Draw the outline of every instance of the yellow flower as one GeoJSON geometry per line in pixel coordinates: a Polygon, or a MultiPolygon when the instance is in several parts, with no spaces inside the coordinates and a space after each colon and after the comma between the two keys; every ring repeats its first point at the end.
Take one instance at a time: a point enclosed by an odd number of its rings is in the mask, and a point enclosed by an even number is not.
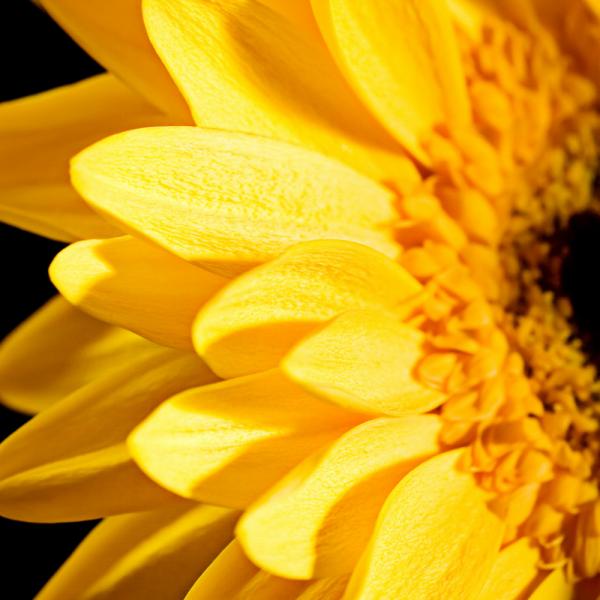
{"type": "Polygon", "coordinates": [[[0,447],[0,510],[12,519],[58,521],[107,517],[45,588],[39,598],[178,598],[201,599],[440,599],[597,598],[600,584],[599,392],[594,345],[577,305],[582,281],[572,282],[578,222],[598,219],[600,6],[595,0],[492,2],[481,0],[143,0],[44,0],[51,14],[135,93],[111,75],[2,107],[1,216],[10,223],[74,243],[57,256],[49,273],[64,298],[54,299],[7,340],[0,355],[0,386],[7,405],[39,414],[0,447]]]}

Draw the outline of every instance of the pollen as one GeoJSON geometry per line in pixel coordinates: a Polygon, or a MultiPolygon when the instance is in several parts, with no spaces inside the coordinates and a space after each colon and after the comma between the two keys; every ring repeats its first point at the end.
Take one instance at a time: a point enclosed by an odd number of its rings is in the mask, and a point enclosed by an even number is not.
{"type": "Polygon", "coordinates": [[[505,545],[525,535],[540,547],[540,569],[563,567],[573,581],[600,573],[600,383],[597,372],[599,351],[593,307],[583,301],[590,286],[585,244],[600,244],[600,196],[598,192],[600,144],[600,115],[597,94],[586,65],[567,60],[547,33],[520,30],[517,26],[489,19],[477,40],[466,25],[458,27],[475,125],[459,131],[440,128],[426,143],[433,169],[418,191],[398,203],[402,219],[396,235],[405,250],[399,260],[425,287],[420,328],[427,333],[429,351],[414,373],[426,385],[445,392],[449,398],[440,409],[444,422],[442,441],[449,447],[468,446],[464,467],[474,473],[480,486],[490,493],[490,505],[506,522],[505,545]]]}

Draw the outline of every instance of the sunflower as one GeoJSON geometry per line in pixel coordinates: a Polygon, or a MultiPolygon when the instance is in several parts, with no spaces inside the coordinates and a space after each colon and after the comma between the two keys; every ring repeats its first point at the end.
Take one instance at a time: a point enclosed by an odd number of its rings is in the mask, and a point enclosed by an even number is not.
{"type": "Polygon", "coordinates": [[[41,592],[39,598],[338,599],[538,599],[598,598],[600,582],[600,395],[598,342],[581,311],[581,243],[593,244],[600,230],[598,179],[600,140],[600,7],[596,0],[495,2],[491,0],[104,0],[43,0],[44,7],[113,74],[2,106],[1,216],[10,223],[71,243],[51,264],[50,275],[60,294],[7,339],[0,354],[0,389],[8,406],[39,414],[0,447],[0,510],[11,518],[48,523],[106,517],[41,592]]]}

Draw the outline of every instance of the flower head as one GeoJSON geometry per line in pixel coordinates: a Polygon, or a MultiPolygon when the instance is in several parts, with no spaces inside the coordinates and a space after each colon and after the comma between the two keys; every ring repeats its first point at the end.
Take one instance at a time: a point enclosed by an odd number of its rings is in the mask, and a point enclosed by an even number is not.
{"type": "Polygon", "coordinates": [[[501,3],[464,0],[318,0],[287,3],[271,0],[153,0],[82,4],[63,0],[46,0],[47,9],[146,101],[107,75],[86,84],[2,107],[17,136],[19,169],[0,173],[12,190],[0,208],[8,221],[73,242],[55,258],[49,274],[63,297],[48,304],[5,343],[0,366],[5,400],[13,406],[42,412],[0,447],[0,509],[13,518],[50,521],[108,517],[48,585],[41,598],[142,595],[197,598],[490,598],[595,597],[600,583],[600,513],[598,340],[581,310],[581,243],[597,247],[600,72],[592,57],[600,48],[600,10],[594,1],[501,3]],[[27,135],[22,124],[39,108],[54,116],[48,127],[61,152],[49,156],[47,140],[27,135]],[[47,166],[47,177],[32,182],[28,159],[47,166]],[[59,185],[62,194],[48,210],[46,191],[59,185]],[[71,188],[66,178],[65,159],[101,137],[71,160],[71,188]],[[105,93],[116,101],[88,107],[105,93]],[[80,112],[65,113],[65,102],[74,102],[80,112]]]}

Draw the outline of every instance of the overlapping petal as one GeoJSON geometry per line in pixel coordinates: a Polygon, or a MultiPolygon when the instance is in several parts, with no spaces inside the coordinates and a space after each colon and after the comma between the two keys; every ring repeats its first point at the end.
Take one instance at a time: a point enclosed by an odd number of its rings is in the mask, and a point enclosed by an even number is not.
{"type": "Polygon", "coordinates": [[[559,568],[548,573],[540,585],[537,586],[529,598],[529,600],[578,600],[574,594],[575,592],[574,585],[567,581],[564,570],[559,568]]]}
{"type": "Polygon", "coordinates": [[[165,124],[165,118],[142,98],[128,89],[112,75],[106,74],[34,96],[0,104],[0,218],[8,223],[54,239],[69,241],[91,237],[106,237],[118,234],[119,230],[105,221],[87,206],[70,185],[68,171],[70,158],[88,145],[108,135],[131,128],[165,124]]]}
{"type": "Polygon", "coordinates": [[[404,415],[426,412],[441,404],[446,396],[442,393],[426,387],[415,377],[414,370],[419,361],[425,354],[423,333],[413,327],[402,323],[392,316],[381,312],[363,310],[346,312],[297,344],[281,363],[282,370],[292,379],[313,393],[351,409],[395,415],[404,415]]]}
{"type": "Polygon", "coordinates": [[[193,337],[196,350],[221,377],[233,377],[263,370],[276,366],[293,344],[313,329],[316,325],[350,309],[394,310],[404,301],[418,292],[421,286],[394,261],[363,245],[340,241],[315,241],[296,245],[275,260],[239,277],[217,295],[199,314],[194,326],[193,337]]]}
{"type": "Polygon", "coordinates": [[[41,4],[74,39],[102,65],[120,78],[163,112],[183,122],[189,121],[189,110],[179,91],[150,44],[144,25],[140,0],[87,0],[83,2],[76,0],[41,0],[41,4]]]}
{"type": "Polygon", "coordinates": [[[4,403],[14,409],[28,413],[36,413],[52,405],[76,390],[117,368],[133,356],[139,359],[146,355],[155,353],[157,349],[155,345],[132,333],[97,320],[74,308],[59,296],[50,301],[8,336],[0,347],[0,395],[4,403]]]}
{"type": "Polygon", "coordinates": [[[305,582],[287,580],[262,571],[249,561],[237,541],[232,541],[201,576],[185,598],[185,600],[213,600],[220,598],[231,600],[276,600],[283,599],[292,600],[296,598],[306,586],[305,582]]]}
{"type": "Polygon", "coordinates": [[[181,600],[196,578],[213,560],[230,540],[237,513],[231,510],[181,501],[174,507],[108,518],[96,527],[36,597],[40,600],[62,600],[66,598],[123,600],[145,597],[155,600],[181,600]]]}
{"type": "Polygon", "coordinates": [[[234,274],[274,257],[293,243],[314,239],[347,239],[369,245],[394,258],[400,250],[392,239],[391,224],[397,217],[393,207],[394,197],[389,191],[349,168],[324,156],[284,143],[244,134],[180,127],[169,127],[131,131],[101,142],[86,150],[73,161],[73,184],[88,202],[125,228],[144,236],[188,261],[221,273],[234,274]]]}
{"type": "Polygon", "coordinates": [[[42,412],[6,440],[0,447],[0,510],[5,516],[30,521],[59,521],[88,519],[120,513],[145,510],[177,501],[176,497],[148,479],[133,462],[125,445],[125,440],[130,431],[160,403],[171,395],[189,387],[214,381],[215,377],[195,355],[157,347],[156,351],[140,358],[130,357],[128,363],[89,384],[56,405],[42,412]]]}
{"type": "Polygon", "coordinates": [[[315,399],[275,370],[185,391],[165,402],[130,435],[129,443],[133,456],[147,474],[166,488],[184,496],[216,504],[244,508],[310,453],[328,443],[364,418],[315,399]]]}
{"type": "Polygon", "coordinates": [[[455,450],[432,458],[417,467],[402,480],[388,498],[380,514],[370,543],[352,576],[346,596],[349,600],[369,598],[410,598],[416,600],[463,600],[477,598],[496,560],[503,534],[503,523],[487,507],[485,495],[469,472],[461,471],[458,463],[462,450],[455,450]]]}
{"type": "Polygon", "coordinates": [[[441,420],[436,415],[373,419],[349,431],[325,450],[312,456],[292,471],[276,486],[247,510],[237,527],[237,535],[251,559],[267,571],[289,578],[304,579],[342,575],[351,571],[367,544],[380,509],[389,494],[404,475],[422,461],[439,452],[438,436],[441,429],[441,420]]]}
{"type": "Polygon", "coordinates": [[[56,256],[50,268],[50,275],[53,282],[67,300],[97,318],[122,326],[160,344],[177,348],[192,349],[191,329],[194,318],[199,309],[228,281],[224,278],[196,267],[155,246],[129,236],[104,240],[85,240],[69,246],[56,256]]]}
{"type": "Polygon", "coordinates": [[[251,133],[301,145],[339,159],[378,180],[394,181],[398,187],[411,187],[420,180],[415,168],[401,153],[401,149],[360,103],[335,66],[304,7],[299,3],[270,2],[276,10],[272,10],[261,2],[253,0],[144,0],[144,17],[152,42],[188,101],[199,126],[251,133]]]}
{"type": "Polygon", "coordinates": [[[538,549],[528,538],[522,538],[502,549],[492,567],[491,571],[477,600],[512,600],[520,598],[529,598],[532,592],[546,576],[539,570],[540,554],[538,549]]]}
{"type": "Polygon", "coordinates": [[[395,2],[384,0],[311,0],[321,30],[332,52],[355,89],[373,112],[395,137],[418,158],[427,164],[428,158],[423,149],[423,142],[439,124],[462,127],[470,122],[470,108],[458,46],[446,0],[399,0],[395,2]],[[400,31],[397,24],[403,24],[400,31]]]}

